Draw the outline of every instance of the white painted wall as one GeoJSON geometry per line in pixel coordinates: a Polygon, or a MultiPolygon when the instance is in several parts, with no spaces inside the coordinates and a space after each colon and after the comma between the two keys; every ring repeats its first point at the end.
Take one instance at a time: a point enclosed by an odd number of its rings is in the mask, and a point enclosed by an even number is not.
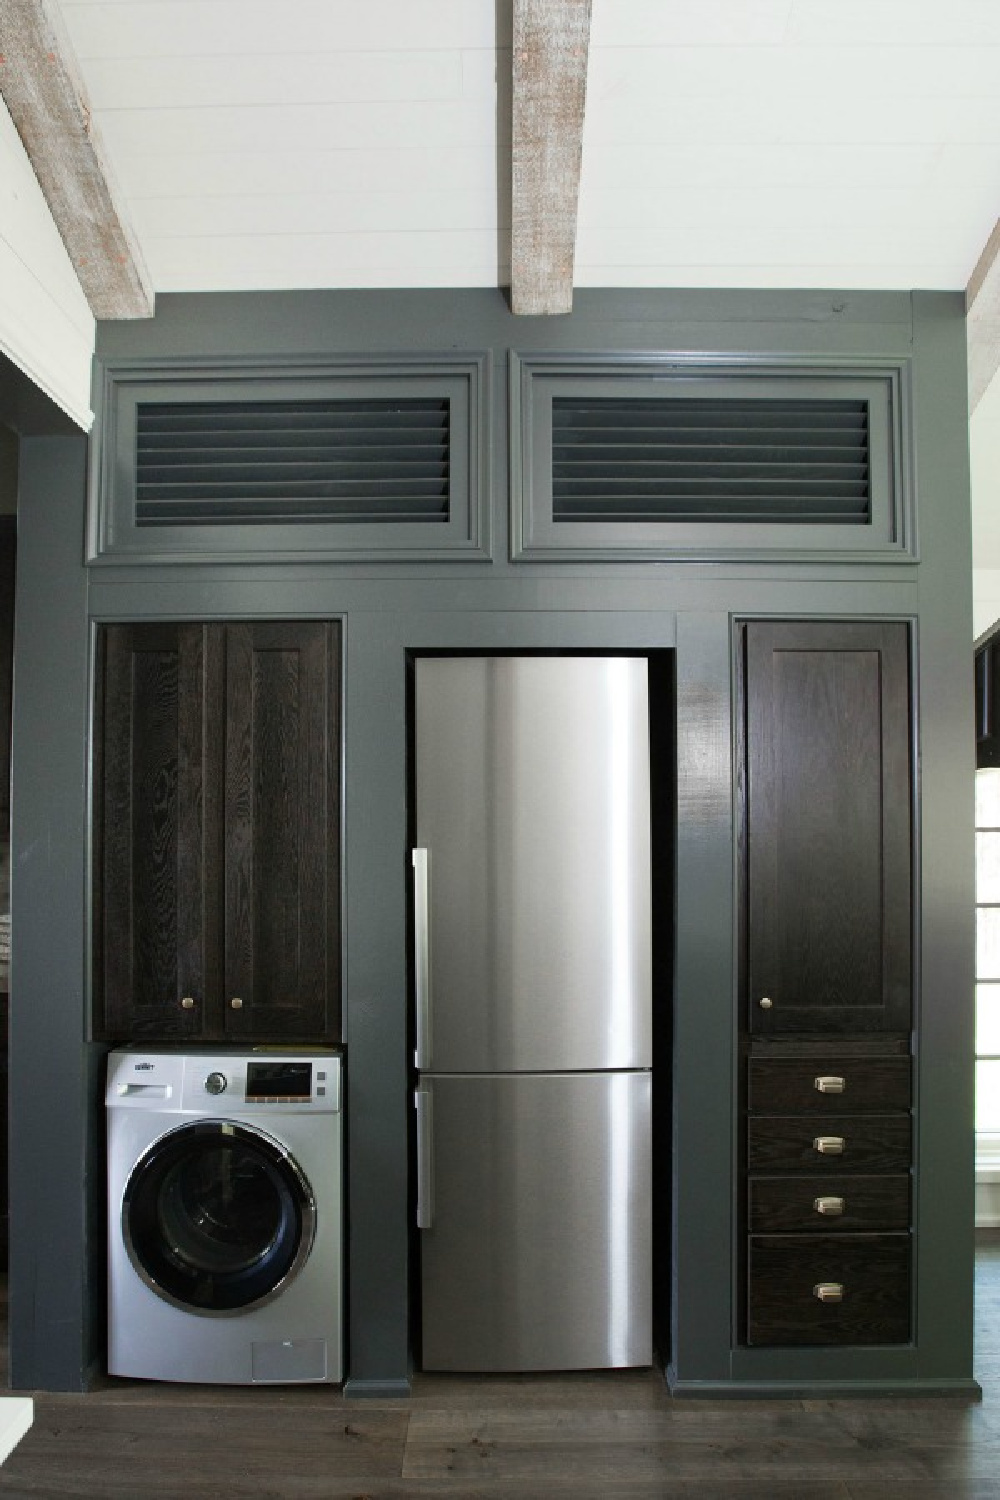
{"type": "Polygon", "coordinates": [[[978,638],[1000,619],[1000,375],[991,381],[970,419],[970,470],[972,505],[974,639],[978,638]]]}
{"type": "Polygon", "coordinates": [[[0,99],[0,350],[86,431],[91,427],[91,368],[95,342],[95,322],[7,108],[0,99]]]}
{"type": "Polygon", "coordinates": [[[1000,567],[973,568],[973,638],[977,639],[991,629],[1000,619],[1000,567]]]}

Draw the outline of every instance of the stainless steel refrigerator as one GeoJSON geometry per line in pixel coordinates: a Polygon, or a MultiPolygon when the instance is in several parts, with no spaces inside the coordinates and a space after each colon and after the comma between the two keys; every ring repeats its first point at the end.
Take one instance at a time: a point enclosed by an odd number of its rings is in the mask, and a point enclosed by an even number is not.
{"type": "Polygon", "coordinates": [[[416,841],[413,849],[417,1089],[415,1095],[422,1300],[422,1365],[427,1370],[518,1371],[643,1365],[651,1362],[651,1023],[649,759],[646,661],[635,657],[420,657],[415,664],[416,841]]]}

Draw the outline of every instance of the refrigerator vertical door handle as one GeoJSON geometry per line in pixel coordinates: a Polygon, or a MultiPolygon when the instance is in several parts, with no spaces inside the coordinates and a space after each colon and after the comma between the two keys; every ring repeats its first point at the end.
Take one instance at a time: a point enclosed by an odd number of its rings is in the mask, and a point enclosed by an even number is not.
{"type": "Polygon", "coordinates": [[[430,1034],[430,964],[428,850],[424,848],[413,848],[412,855],[414,878],[414,971],[415,1005],[415,1067],[426,1071],[430,1066],[431,1039],[430,1034]]]}
{"type": "Polygon", "coordinates": [[[429,1089],[418,1088],[414,1095],[416,1115],[417,1175],[417,1193],[416,1216],[417,1227],[421,1229],[432,1228],[433,1212],[432,1101],[432,1095],[429,1089]]]}

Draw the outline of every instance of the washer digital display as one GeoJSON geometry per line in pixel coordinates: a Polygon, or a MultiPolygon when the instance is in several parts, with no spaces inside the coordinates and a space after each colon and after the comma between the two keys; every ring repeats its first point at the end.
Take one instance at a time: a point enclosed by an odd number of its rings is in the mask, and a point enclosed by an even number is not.
{"type": "Polygon", "coordinates": [[[246,1100],[262,1100],[279,1098],[283,1100],[310,1100],[312,1093],[312,1066],[309,1062],[269,1060],[265,1062],[250,1061],[247,1066],[246,1100]]]}

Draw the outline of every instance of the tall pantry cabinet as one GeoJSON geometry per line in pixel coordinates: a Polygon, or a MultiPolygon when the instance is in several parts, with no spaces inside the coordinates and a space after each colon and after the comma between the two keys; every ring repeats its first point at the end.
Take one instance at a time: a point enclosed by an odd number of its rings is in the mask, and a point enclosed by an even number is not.
{"type": "Polygon", "coordinates": [[[100,631],[95,756],[94,960],[95,1035],[104,1040],[326,1042],[340,1037],[340,655],[338,623],[322,621],[108,625],[100,631]]]}
{"type": "Polygon", "coordinates": [[[745,1238],[743,1337],[752,1345],[864,1344],[906,1342],[910,1338],[911,1231],[911,751],[908,629],[900,622],[761,620],[741,626],[739,664],[742,794],[742,967],[745,1008],[742,1034],[745,1171],[742,1198],[745,1238]]]}

